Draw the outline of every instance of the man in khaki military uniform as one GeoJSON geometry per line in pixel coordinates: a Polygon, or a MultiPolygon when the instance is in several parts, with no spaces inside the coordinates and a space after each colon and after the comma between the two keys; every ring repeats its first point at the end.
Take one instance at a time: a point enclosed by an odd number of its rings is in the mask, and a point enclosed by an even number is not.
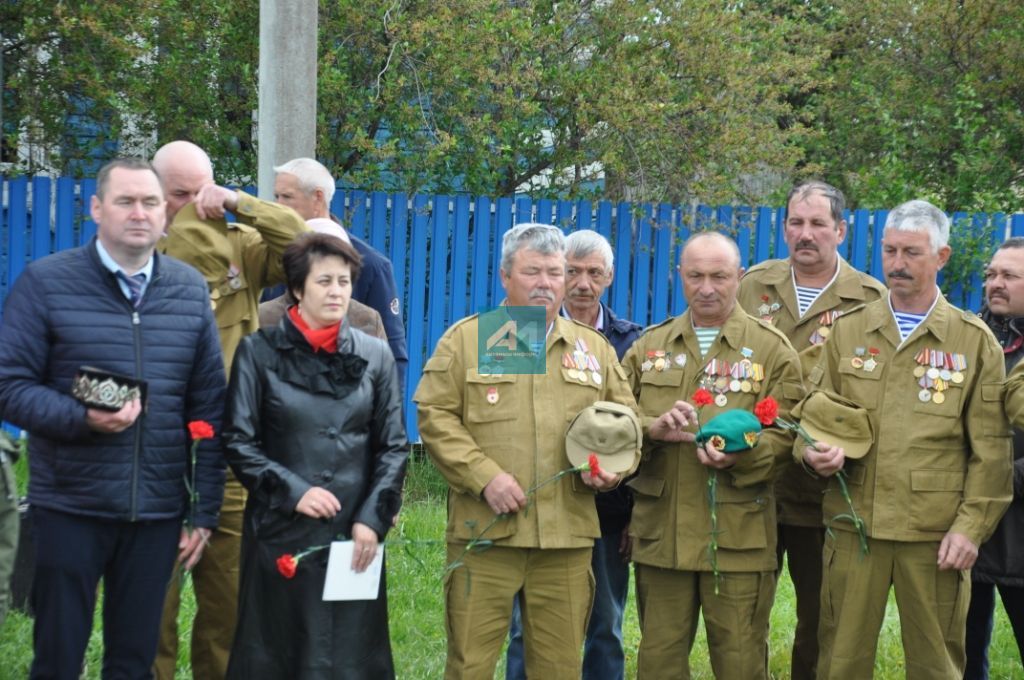
{"type": "MultiPolygon", "coordinates": [[[[885,286],[869,275],[855,270],[838,254],[838,245],[844,241],[847,228],[843,215],[845,200],[841,191],[823,182],[811,181],[796,186],[789,192],[784,237],[791,255],[785,259],[767,260],[752,267],[741,280],[738,302],[746,311],[767,321],[783,332],[801,355],[804,374],[814,365],[834,320],[846,311],[884,296],[885,286]]],[[[775,491],[778,508],[778,561],[781,570],[784,553],[788,555],[788,567],[796,595],[797,622],[792,652],[791,671],[793,680],[813,680],[818,658],[817,638],[824,536],[821,503],[827,480],[809,474],[802,466],[786,466],[775,481],[775,491]]]]}
{"type": "Polygon", "coordinates": [[[756,402],[770,395],[778,401],[783,418],[803,395],[798,355],[784,336],[768,323],[749,317],[735,301],[742,271],[737,244],[721,234],[706,232],[692,236],[682,250],[679,269],[690,311],[648,329],[626,354],[623,364],[637,399],[645,434],[644,457],[637,477],[629,482],[635,502],[630,530],[642,634],[638,660],[638,678],[689,678],[689,658],[699,615],[703,611],[713,671],[718,678],[767,678],[768,622],[775,589],[776,516],[772,483],[775,461],[790,455],[792,435],[777,428],[766,429],[753,449],[732,455],[694,444],[694,408],[687,402],[700,386],[715,394],[715,404],[701,408],[701,423],[728,409],[753,410],[756,402]],[[708,488],[713,474],[717,485],[717,579],[710,550],[712,522],[708,488]]]}
{"type": "Polygon", "coordinates": [[[581,648],[594,590],[590,564],[593,542],[600,534],[593,492],[614,487],[621,477],[602,470],[600,475],[570,474],[529,494],[528,490],[570,467],[564,440],[568,424],[582,409],[602,399],[635,408],[635,402],[613,349],[598,331],[559,316],[565,277],[564,237],[559,229],[545,225],[522,224],[507,232],[502,245],[501,277],[509,306],[544,306],[547,339],[535,341],[543,348],[543,373],[490,372],[481,364],[478,346],[482,318],[474,314],[447,330],[425,368],[415,395],[420,433],[431,457],[450,485],[447,562],[463,564],[447,573],[445,588],[448,647],[446,679],[492,678],[509,622],[514,595],[520,590],[527,676],[548,679],[581,677],[581,648]],[[466,548],[497,515],[505,515],[481,537],[494,542],[484,550],[466,548]]]}
{"type": "MultiPolygon", "coordinates": [[[[296,236],[308,230],[303,220],[292,209],[214,184],[211,161],[202,149],[188,142],[176,141],[159,148],[152,161],[161,181],[167,198],[168,235],[157,248],[196,267],[207,280],[228,376],[236,347],[243,337],[259,329],[258,304],[263,288],[285,283],[280,256],[296,236]],[[240,222],[228,224],[223,218],[225,211],[233,212],[240,222]]],[[[191,571],[198,606],[192,633],[192,674],[198,680],[224,678],[235,629],[242,520],[245,502],[244,489],[228,469],[219,527],[212,535],[202,561],[191,571]]],[[[169,680],[174,677],[178,646],[177,619],[180,597],[180,578],[174,575],[166,597],[159,648],[153,671],[158,680],[169,680]]]]}
{"type": "Polygon", "coordinates": [[[970,593],[969,571],[978,555],[978,547],[993,531],[1011,497],[1011,455],[1009,431],[1002,400],[1003,360],[1001,349],[982,320],[947,303],[936,285],[937,274],[949,259],[949,221],[943,212],[924,201],[910,201],[890,212],[884,228],[882,258],[890,295],[845,315],[834,325],[818,365],[808,374],[808,389],[834,392],[868,409],[876,442],[864,458],[847,460],[842,449],[820,440],[815,448],[796,445],[794,455],[831,480],[824,498],[824,517],[835,531],[826,539],[821,606],[819,678],[871,678],[878,636],[890,589],[894,588],[900,614],[908,678],[961,678],[964,670],[965,619],[970,593]],[[859,538],[851,522],[829,519],[849,512],[833,475],[842,469],[854,507],[865,523],[868,553],[861,554],[859,538]]]}

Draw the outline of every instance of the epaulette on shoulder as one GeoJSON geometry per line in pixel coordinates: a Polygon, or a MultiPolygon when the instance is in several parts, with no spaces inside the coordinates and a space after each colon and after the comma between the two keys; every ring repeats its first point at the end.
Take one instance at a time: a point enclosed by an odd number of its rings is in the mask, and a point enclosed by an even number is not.
{"type": "Polygon", "coordinates": [[[641,338],[645,335],[650,331],[670,323],[676,319],[676,317],[670,316],[661,322],[654,324],[648,326],[642,329],[640,336],[641,338]]]}
{"type": "Polygon", "coordinates": [[[772,259],[768,259],[757,263],[748,268],[744,274],[744,277],[771,269],[778,260],[772,259]]]}
{"type": "Polygon", "coordinates": [[[966,322],[972,325],[991,330],[987,323],[978,315],[968,310],[960,310],[962,319],[966,322]]]}

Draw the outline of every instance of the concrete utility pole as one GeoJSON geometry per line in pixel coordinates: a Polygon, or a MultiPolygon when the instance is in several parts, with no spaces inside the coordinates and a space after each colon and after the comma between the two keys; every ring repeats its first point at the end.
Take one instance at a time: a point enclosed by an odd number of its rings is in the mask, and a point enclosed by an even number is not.
{"type": "Polygon", "coordinates": [[[260,21],[259,92],[257,126],[259,197],[273,200],[274,166],[296,157],[315,157],[316,143],[317,45],[318,0],[260,0],[260,21]]]}

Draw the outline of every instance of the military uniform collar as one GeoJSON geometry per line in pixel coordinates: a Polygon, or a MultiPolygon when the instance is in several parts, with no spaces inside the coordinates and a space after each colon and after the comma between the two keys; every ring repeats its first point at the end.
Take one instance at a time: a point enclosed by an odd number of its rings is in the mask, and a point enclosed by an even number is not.
{"type": "Polygon", "coordinates": [[[721,342],[726,342],[733,350],[739,350],[743,345],[746,329],[746,325],[750,318],[737,302],[734,307],[729,317],[719,330],[719,334],[707,356],[702,357],[693,324],[690,309],[675,319],[669,327],[669,334],[666,340],[668,344],[677,337],[681,338],[693,356],[702,361],[711,358],[715,353],[713,348],[721,342]]]}
{"type": "MultiPolygon", "coordinates": [[[[907,346],[925,332],[930,332],[940,343],[945,341],[950,332],[949,326],[953,315],[953,308],[944,297],[941,291],[937,289],[937,298],[928,315],[902,345],[907,346]]],[[[865,307],[865,312],[867,319],[865,331],[869,332],[879,330],[892,343],[894,347],[901,348],[901,342],[900,335],[889,300],[887,295],[865,307]]]]}

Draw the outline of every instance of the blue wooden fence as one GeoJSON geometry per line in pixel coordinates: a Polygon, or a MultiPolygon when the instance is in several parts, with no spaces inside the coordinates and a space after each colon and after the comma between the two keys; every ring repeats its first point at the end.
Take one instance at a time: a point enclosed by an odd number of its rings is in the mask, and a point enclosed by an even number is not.
{"type": "MultiPolygon", "coordinates": [[[[641,324],[655,323],[685,310],[682,286],[674,272],[680,245],[692,231],[709,228],[720,229],[736,237],[745,266],[789,253],[782,238],[785,208],[734,206],[681,206],[540,199],[426,195],[339,190],[331,207],[348,229],[392,259],[406,327],[410,360],[406,398],[410,438],[416,439],[415,412],[409,400],[426,361],[444,330],[462,316],[495,306],[504,297],[498,274],[501,236],[515,223],[529,221],[554,224],[570,231],[590,227],[607,237],[614,247],[616,276],[606,298],[616,312],[641,324]]],[[[30,260],[88,241],[96,231],[88,207],[96,182],[63,178],[0,178],[4,207],[0,221],[0,300],[30,260]]],[[[887,211],[856,210],[848,216],[849,231],[840,251],[854,267],[881,279],[880,238],[887,211]]],[[[991,224],[993,246],[1005,235],[1024,235],[1024,214],[1011,215],[953,214],[979,232],[991,224]]],[[[953,291],[953,303],[973,309],[981,307],[981,272],[976,272],[966,290],[953,291]]]]}

